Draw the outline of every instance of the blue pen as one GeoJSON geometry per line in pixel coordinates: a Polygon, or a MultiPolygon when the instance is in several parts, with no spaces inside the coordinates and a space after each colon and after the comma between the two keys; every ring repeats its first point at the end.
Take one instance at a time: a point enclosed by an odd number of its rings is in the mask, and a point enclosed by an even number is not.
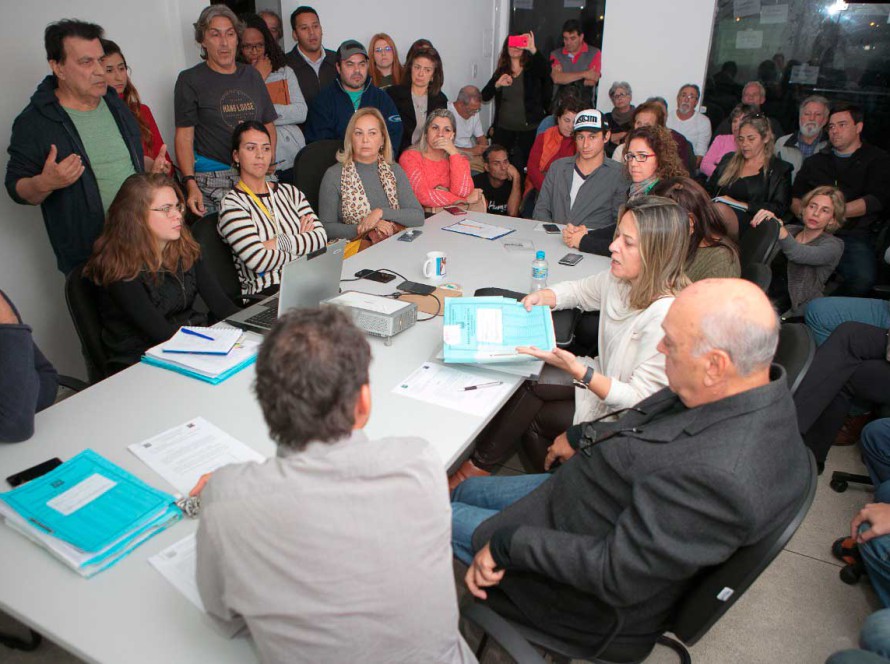
{"type": "Polygon", "coordinates": [[[182,332],[189,335],[194,336],[211,341],[215,341],[214,338],[204,334],[203,334],[186,328],[182,328],[182,332]]]}

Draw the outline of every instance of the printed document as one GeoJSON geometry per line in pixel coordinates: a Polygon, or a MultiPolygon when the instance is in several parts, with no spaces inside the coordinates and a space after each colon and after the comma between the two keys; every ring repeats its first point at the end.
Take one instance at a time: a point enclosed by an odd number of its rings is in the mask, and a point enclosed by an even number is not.
{"type": "Polygon", "coordinates": [[[469,371],[451,366],[446,366],[433,362],[425,362],[422,366],[413,372],[393,389],[393,393],[478,416],[483,416],[488,413],[509,394],[515,384],[516,379],[490,372],[469,371]],[[469,390],[464,388],[476,386],[469,390]]]}

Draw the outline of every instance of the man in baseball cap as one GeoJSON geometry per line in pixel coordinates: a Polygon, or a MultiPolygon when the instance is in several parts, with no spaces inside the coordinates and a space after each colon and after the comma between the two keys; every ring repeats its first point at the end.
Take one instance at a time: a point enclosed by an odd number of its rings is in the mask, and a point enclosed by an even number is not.
{"type": "Polygon", "coordinates": [[[576,115],[573,128],[576,150],[576,156],[555,160],[548,171],[532,216],[537,220],[568,224],[563,231],[563,239],[568,247],[593,252],[596,245],[586,241],[589,230],[598,229],[596,235],[609,236],[616,223],[619,207],[626,202],[629,184],[621,164],[605,157],[604,149],[610,135],[608,124],[599,110],[591,108],[581,111],[576,115]]]}
{"type": "Polygon", "coordinates": [[[383,116],[393,145],[399,145],[402,133],[402,121],[396,106],[389,96],[371,83],[368,73],[368,54],[364,46],[356,40],[346,40],[337,48],[336,57],[337,79],[321,91],[310,106],[305,132],[307,143],[325,139],[343,139],[346,128],[353,113],[360,108],[369,107],[377,108],[383,116]]]}

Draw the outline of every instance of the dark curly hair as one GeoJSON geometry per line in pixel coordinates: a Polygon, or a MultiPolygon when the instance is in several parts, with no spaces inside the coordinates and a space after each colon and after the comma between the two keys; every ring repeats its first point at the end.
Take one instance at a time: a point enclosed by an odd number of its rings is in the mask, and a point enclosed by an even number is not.
{"type": "MultiPolygon", "coordinates": [[[[676,143],[667,128],[656,126],[645,126],[629,130],[624,142],[626,155],[629,149],[630,142],[635,139],[643,139],[655,154],[658,164],[656,175],[659,180],[675,177],[688,177],[688,171],[683,165],[679,157],[676,143]]],[[[625,162],[625,171],[627,174],[627,162],[625,162]]]]}

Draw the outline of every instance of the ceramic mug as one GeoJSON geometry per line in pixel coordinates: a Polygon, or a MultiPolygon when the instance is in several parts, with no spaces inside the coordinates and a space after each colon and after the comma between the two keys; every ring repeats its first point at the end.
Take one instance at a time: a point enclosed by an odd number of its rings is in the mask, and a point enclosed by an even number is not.
{"type": "Polygon", "coordinates": [[[430,279],[441,279],[445,277],[447,272],[447,257],[444,252],[428,252],[422,270],[424,277],[430,279]]]}

